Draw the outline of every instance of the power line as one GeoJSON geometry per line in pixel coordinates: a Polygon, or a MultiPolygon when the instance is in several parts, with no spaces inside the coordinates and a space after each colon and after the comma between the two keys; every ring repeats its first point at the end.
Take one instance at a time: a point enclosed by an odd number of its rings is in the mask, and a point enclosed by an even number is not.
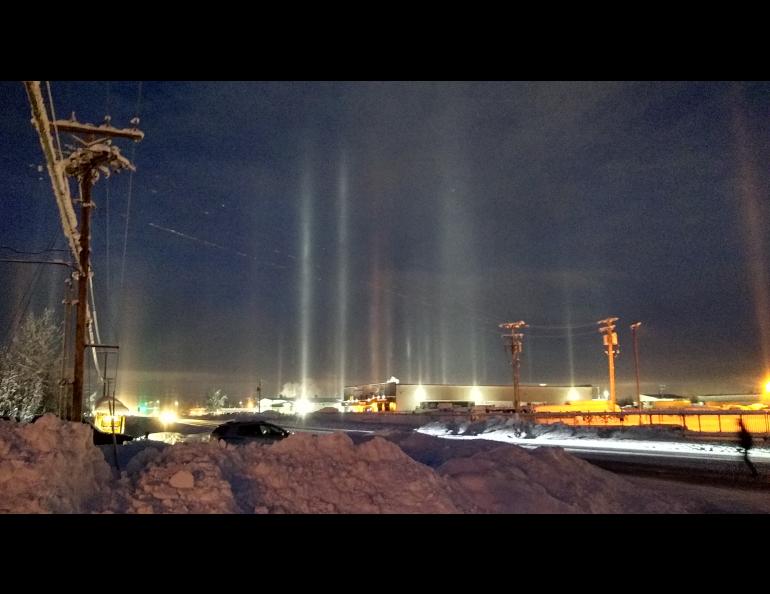
{"type": "MultiPolygon", "coordinates": [[[[110,248],[110,181],[108,177],[105,181],[106,191],[105,204],[105,212],[106,218],[105,223],[106,261],[105,272],[107,301],[109,305],[109,298],[111,294],[111,271],[110,248]]],[[[108,304],[108,318],[111,318],[111,309],[108,304]]]]}
{"type": "MultiPolygon", "coordinates": [[[[119,338],[121,330],[119,321],[122,322],[122,315],[125,302],[125,294],[124,290],[125,282],[125,267],[127,248],[128,232],[130,217],[132,195],[133,183],[133,171],[129,171],[129,175],[127,203],[126,210],[121,267],[120,284],[120,305],[115,323],[116,327],[116,334],[119,338]]],[[[142,82],[139,80],[137,94],[137,101],[135,109],[135,116],[132,120],[133,124],[138,126],[141,107],[142,93],[142,82]]],[[[132,144],[131,162],[135,164],[136,154],[136,143],[132,144]]]]}
{"type": "Polygon", "coordinates": [[[74,265],[70,263],[64,261],[58,260],[39,260],[17,259],[0,259],[0,262],[17,263],[31,264],[44,265],[59,265],[75,269],[74,265]]]}
{"type": "Polygon", "coordinates": [[[51,113],[51,120],[53,124],[57,146],[58,152],[58,157],[61,161],[63,154],[62,156],[61,144],[57,125],[56,120],[55,112],[51,89],[50,81],[46,81],[47,89],[48,96],[51,113]]]}
{"type": "MultiPolygon", "coordinates": [[[[91,301],[88,310],[89,316],[91,323],[89,326],[89,337],[92,344],[102,344],[98,323],[93,284],[93,275],[89,275],[89,291],[88,291],[91,301]]],[[[94,365],[98,375],[101,375],[97,356],[95,348],[91,349],[93,355],[94,365]]]]}
{"type": "Polygon", "coordinates": [[[5,250],[10,251],[17,254],[24,255],[40,255],[49,253],[54,252],[65,252],[69,253],[69,250],[65,249],[55,249],[57,248],[50,249],[46,249],[38,251],[32,251],[18,250],[12,247],[8,246],[0,246],[0,250],[5,250]]]}
{"type": "MultiPolygon", "coordinates": [[[[110,298],[111,294],[111,271],[110,234],[111,230],[110,219],[110,202],[111,194],[110,190],[111,186],[109,177],[105,181],[105,229],[106,259],[105,274],[107,313],[108,321],[111,321],[112,315],[112,311],[110,298]]],[[[110,81],[106,81],[105,113],[110,115],[111,99],[110,89],[111,85],[110,81]]],[[[93,300],[93,281],[91,285],[92,297],[93,300]]]]}
{"type": "MultiPolygon", "coordinates": [[[[24,295],[15,308],[15,311],[7,328],[6,333],[9,343],[12,342],[23,320],[27,313],[33,294],[33,290],[39,279],[42,273],[42,266],[38,266],[37,270],[35,271],[24,295]]],[[[40,265],[49,264],[56,264],[59,262],[29,261],[24,262],[40,265]]],[[[56,232],[50,241],[48,251],[56,244],[56,232]]]]}
{"type": "Polygon", "coordinates": [[[285,269],[288,267],[270,261],[258,260],[255,256],[206,240],[181,232],[171,228],[161,226],[151,222],[146,224],[149,226],[169,233],[201,244],[210,247],[234,254],[239,256],[257,261],[259,264],[270,267],[285,269]]]}

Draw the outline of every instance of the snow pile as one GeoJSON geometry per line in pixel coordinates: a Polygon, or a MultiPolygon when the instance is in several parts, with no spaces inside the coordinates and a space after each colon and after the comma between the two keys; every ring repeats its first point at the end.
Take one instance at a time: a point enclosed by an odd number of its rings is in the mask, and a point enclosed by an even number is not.
{"type": "Polygon", "coordinates": [[[150,446],[143,449],[128,463],[124,475],[104,506],[107,510],[122,513],[236,513],[240,510],[234,498],[229,479],[233,472],[233,454],[214,444],[181,444],[173,447],[155,448],[150,446]]]}
{"type": "Polygon", "coordinates": [[[449,460],[455,458],[463,458],[472,456],[478,453],[501,447],[499,442],[480,439],[445,439],[418,432],[407,430],[398,430],[380,433],[381,436],[397,445],[409,456],[413,459],[432,468],[436,469],[449,460]]]}
{"type": "Polygon", "coordinates": [[[121,512],[157,513],[453,513],[461,511],[453,502],[447,481],[430,469],[407,456],[398,446],[378,437],[358,446],[343,433],[320,436],[304,433],[294,435],[271,446],[253,444],[235,447],[214,443],[184,443],[158,451],[148,447],[129,463],[126,474],[108,505],[110,510],[121,512]]]}
{"type": "Polygon", "coordinates": [[[451,459],[437,469],[439,474],[451,478],[479,511],[495,513],[681,513],[687,509],[649,490],[645,492],[625,479],[598,468],[567,453],[562,448],[540,448],[530,451],[514,446],[503,446],[468,457],[451,459]]]}
{"type": "Polygon", "coordinates": [[[513,445],[505,445],[485,440],[449,440],[418,433],[390,435],[407,454],[435,468],[440,475],[448,479],[457,494],[456,501],[464,511],[494,513],[682,513],[690,508],[654,491],[642,488],[617,475],[603,470],[567,453],[562,448],[546,447],[529,450],[513,445]]]}
{"type": "MultiPolygon", "coordinates": [[[[605,427],[575,427],[558,424],[537,426],[515,418],[494,418],[479,422],[435,422],[416,429],[421,433],[443,437],[453,440],[486,440],[530,447],[541,446],[558,446],[576,451],[587,448],[600,448],[617,451],[672,454],[709,452],[712,457],[728,460],[735,458],[737,450],[735,444],[704,443],[687,435],[681,428],[664,426],[619,428],[605,427]]],[[[754,447],[751,454],[753,458],[770,458],[770,449],[754,447]]]]}
{"type": "Polygon", "coordinates": [[[263,493],[262,504],[267,506],[267,511],[305,512],[382,513],[450,513],[459,511],[451,501],[446,484],[433,471],[409,458],[397,445],[377,437],[357,446],[346,434],[337,433],[327,436],[317,436],[310,434],[297,434],[269,448],[267,456],[247,467],[248,475],[263,493]]]}
{"type": "Polygon", "coordinates": [[[53,415],[47,413],[34,423],[26,424],[0,420],[0,513],[78,513],[87,510],[94,499],[98,498],[110,480],[111,471],[102,454],[93,444],[92,430],[88,425],[62,421],[53,415]]]}
{"type": "MultiPolygon", "coordinates": [[[[692,491],[654,489],[591,465],[554,446],[529,449],[517,445],[456,435],[447,439],[397,427],[358,444],[343,432],[320,435],[300,432],[272,445],[258,444],[231,447],[221,442],[190,442],[167,445],[141,439],[117,448],[122,475],[114,479],[105,460],[114,455],[111,446],[100,449],[92,444],[91,428],[82,424],[63,422],[49,415],[30,425],[0,420],[0,513],[58,512],[179,513],[676,513],[723,509],[692,491]]],[[[436,426],[435,432],[492,430],[485,435],[500,436],[521,426],[507,423],[459,427],[436,426]]]]}
{"type": "Polygon", "coordinates": [[[492,434],[503,434],[520,439],[617,439],[657,441],[683,440],[683,429],[677,426],[623,427],[570,426],[562,423],[544,424],[537,424],[514,415],[505,417],[496,416],[473,422],[465,419],[447,420],[439,420],[424,425],[419,431],[433,435],[446,435],[483,436],[493,438],[492,434]]]}

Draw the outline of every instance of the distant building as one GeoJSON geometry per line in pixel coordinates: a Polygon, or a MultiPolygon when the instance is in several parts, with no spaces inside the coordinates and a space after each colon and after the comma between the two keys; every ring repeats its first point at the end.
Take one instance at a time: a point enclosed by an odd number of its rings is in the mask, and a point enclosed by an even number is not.
{"type": "Polygon", "coordinates": [[[672,401],[689,400],[687,401],[707,403],[711,402],[716,403],[730,403],[748,405],[758,403],[762,401],[762,394],[710,394],[694,396],[693,398],[674,394],[641,394],[641,402],[672,401]]]}
{"type": "Polygon", "coordinates": [[[685,397],[676,394],[666,393],[658,393],[654,394],[640,394],[640,398],[642,402],[670,401],[677,401],[685,399],[685,397]]]}
{"type": "Polygon", "coordinates": [[[255,408],[250,409],[251,413],[258,411],[263,412],[271,411],[283,414],[302,414],[315,412],[324,409],[336,408],[338,410],[342,411],[339,398],[325,397],[316,397],[303,399],[278,397],[276,398],[261,398],[259,409],[255,408]]]}
{"type": "Polygon", "coordinates": [[[731,403],[748,405],[762,402],[762,394],[706,394],[697,396],[697,401],[707,403],[711,402],[720,403],[731,403]]]}
{"type": "MultiPolygon", "coordinates": [[[[425,409],[482,406],[501,408],[512,408],[514,404],[514,390],[512,385],[458,385],[436,384],[406,384],[393,381],[344,387],[343,405],[347,410],[396,411],[411,411],[425,409]]],[[[523,385],[520,388],[520,402],[522,406],[540,404],[561,404],[575,400],[589,400],[596,397],[598,391],[592,386],[523,385]]]]}

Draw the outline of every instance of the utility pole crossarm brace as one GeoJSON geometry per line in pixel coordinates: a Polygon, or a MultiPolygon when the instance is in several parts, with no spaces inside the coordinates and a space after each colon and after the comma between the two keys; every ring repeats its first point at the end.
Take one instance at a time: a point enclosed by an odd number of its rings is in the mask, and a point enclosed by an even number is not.
{"type": "Polygon", "coordinates": [[[82,123],[72,120],[59,120],[50,123],[52,131],[57,128],[61,132],[66,132],[72,134],[78,134],[91,135],[97,137],[102,136],[124,138],[133,140],[136,142],[141,141],[144,137],[144,133],[136,128],[129,128],[120,129],[114,128],[106,124],[97,125],[86,123],[82,123]]]}

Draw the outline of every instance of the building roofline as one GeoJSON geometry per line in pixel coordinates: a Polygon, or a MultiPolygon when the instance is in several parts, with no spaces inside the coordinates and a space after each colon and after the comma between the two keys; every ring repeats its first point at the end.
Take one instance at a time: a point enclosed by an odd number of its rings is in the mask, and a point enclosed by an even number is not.
{"type": "MultiPolygon", "coordinates": [[[[500,387],[512,388],[513,384],[445,384],[423,383],[422,384],[414,383],[401,382],[395,385],[404,386],[424,386],[422,387],[432,386],[469,388],[500,387]]],[[[547,384],[542,386],[539,384],[527,384],[521,383],[520,387],[544,387],[567,388],[593,388],[597,386],[584,384],[578,385],[547,384]]],[[[342,389],[357,388],[365,386],[380,385],[387,385],[393,382],[374,382],[347,386],[342,389]]]]}

